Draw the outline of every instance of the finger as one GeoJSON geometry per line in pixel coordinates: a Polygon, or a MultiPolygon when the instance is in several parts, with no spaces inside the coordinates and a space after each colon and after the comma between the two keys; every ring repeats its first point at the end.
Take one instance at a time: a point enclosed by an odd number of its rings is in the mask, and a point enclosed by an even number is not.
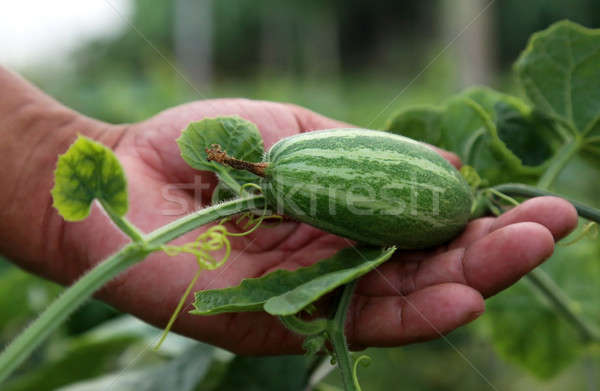
{"type": "Polygon", "coordinates": [[[548,228],[556,241],[568,235],[577,225],[578,217],[577,212],[573,205],[561,198],[550,196],[531,198],[497,218],[490,227],[490,232],[516,222],[529,221],[536,222],[548,228]]]}
{"type": "Polygon", "coordinates": [[[449,243],[448,248],[450,250],[458,248],[466,248],[472,243],[488,234],[492,225],[493,225],[496,219],[492,217],[484,217],[482,218],[476,219],[468,223],[467,227],[465,229],[459,236],[449,243]]]}
{"type": "Polygon", "coordinates": [[[473,320],[484,312],[484,301],[482,297],[476,290],[460,284],[446,283],[429,287],[412,293],[406,296],[395,296],[377,297],[357,296],[353,302],[347,327],[348,338],[352,347],[373,346],[397,346],[403,344],[437,338],[468,322],[473,320]]]}
{"type": "Polygon", "coordinates": [[[294,115],[301,132],[307,132],[317,130],[340,128],[354,128],[357,126],[329,118],[310,110],[300,106],[292,104],[286,104],[290,109],[294,115]]]}
{"type": "Polygon", "coordinates": [[[453,249],[463,247],[467,247],[474,242],[488,233],[511,224],[528,221],[538,223],[546,227],[552,234],[555,240],[561,239],[574,229],[577,225],[578,214],[574,207],[567,201],[557,197],[545,196],[543,197],[536,197],[525,201],[519,205],[495,219],[491,218],[476,219],[470,223],[462,234],[450,243],[448,248],[453,249]]]}
{"type": "Polygon", "coordinates": [[[366,276],[359,283],[358,292],[363,295],[378,296],[386,296],[400,293],[405,294],[430,286],[447,282],[453,282],[471,286],[486,296],[492,295],[515,282],[550,256],[554,247],[554,240],[550,231],[539,223],[523,222],[509,225],[494,231],[471,244],[467,249],[459,248],[436,255],[421,262],[404,263],[400,262],[388,262],[366,276]]]}

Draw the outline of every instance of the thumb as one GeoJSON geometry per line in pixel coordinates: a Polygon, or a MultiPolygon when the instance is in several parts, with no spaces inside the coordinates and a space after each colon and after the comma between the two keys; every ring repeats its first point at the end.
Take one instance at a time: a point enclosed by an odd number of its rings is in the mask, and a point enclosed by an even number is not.
{"type": "Polygon", "coordinates": [[[307,132],[317,130],[337,128],[355,128],[357,126],[333,119],[327,117],[300,106],[292,104],[287,104],[294,116],[298,125],[300,132],[307,132]]]}

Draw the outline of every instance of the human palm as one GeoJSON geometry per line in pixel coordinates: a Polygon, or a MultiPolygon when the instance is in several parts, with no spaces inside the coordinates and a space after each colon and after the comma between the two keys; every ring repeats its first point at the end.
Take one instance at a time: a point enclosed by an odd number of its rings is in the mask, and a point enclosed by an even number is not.
{"type": "MultiPolygon", "coordinates": [[[[524,203],[499,218],[483,218],[472,221],[460,236],[447,245],[429,251],[398,251],[392,259],[360,280],[351,308],[346,331],[351,347],[392,346],[437,337],[476,318],[484,311],[483,299],[508,286],[550,256],[555,241],[567,234],[576,225],[577,217],[574,209],[569,203],[554,197],[541,197],[524,203]]],[[[279,139],[301,132],[345,125],[294,106],[276,103],[242,100],[213,100],[192,103],[167,110],[146,121],[129,126],[114,149],[125,169],[128,180],[130,207],[127,218],[144,231],[149,232],[179,217],[173,214],[191,212],[196,206],[208,204],[216,179],[212,173],[193,170],[182,160],[175,140],[189,122],[208,117],[237,114],[257,124],[267,148],[279,139]]],[[[276,226],[261,228],[248,236],[231,238],[233,252],[223,268],[202,272],[194,290],[221,288],[238,284],[243,278],[258,277],[278,268],[293,269],[312,264],[352,244],[348,240],[296,222],[284,221],[276,226]]],[[[198,267],[194,257],[184,254],[173,257],[159,251],[119,276],[97,295],[122,311],[129,312],[155,325],[164,326],[198,267]]],[[[297,353],[301,351],[301,339],[284,329],[277,319],[261,312],[227,314],[204,317],[188,315],[185,310],[173,326],[174,331],[241,353],[254,354],[297,353]]],[[[83,222],[64,224],[64,242],[71,276],[78,275],[125,244],[127,240],[94,205],[91,216],[83,222]]],[[[176,243],[191,242],[205,227],[179,238],[176,243]]],[[[454,164],[459,164],[455,156],[442,153],[454,164]]]]}

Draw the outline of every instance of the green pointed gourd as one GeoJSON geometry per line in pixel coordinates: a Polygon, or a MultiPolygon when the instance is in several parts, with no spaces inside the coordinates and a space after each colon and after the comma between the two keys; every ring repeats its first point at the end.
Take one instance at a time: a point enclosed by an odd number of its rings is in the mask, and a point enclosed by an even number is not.
{"type": "Polygon", "coordinates": [[[393,245],[406,249],[420,249],[442,244],[462,231],[469,219],[473,192],[459,172],[447,161],[429,147],[405,137],[384,132],[362,129],[332,129],[299,134],[282,140],[272,146],[261,163],[250,163],[231,158],[217,146],[207,150],[209,159],[252,172],[262,177],[260,185],[269,205],[278,212],[332,233],[371,245],[393,245]]]}

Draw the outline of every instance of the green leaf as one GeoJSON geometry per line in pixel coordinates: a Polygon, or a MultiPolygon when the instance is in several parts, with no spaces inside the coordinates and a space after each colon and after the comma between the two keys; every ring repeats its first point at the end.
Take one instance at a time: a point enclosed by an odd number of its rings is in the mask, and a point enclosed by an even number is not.
{"type": "Polygon", "coordinates": [[[2,391],[54,390],[71,383],[98,376],[109,370],[113,370],[115,363],[127,348],[135,341],[135,337],[120,336],[103,341],[88,340],[84,338],[76,338],[67,349],[61,352],[60,356],[52,360],[45,362],[38,367],[15,378],[2,386],[2,391]]]}
{"type": "Polygon", "coordinates": [[[442,129],[440,125],[441,117],[443,110],[436,106],[419,106],[409,107],[398,113],[386,124],[386,130],[417,140],[422,141],[434,145],[441,146],[442,136],[442,129]]]}
{"type": "Polygon", "coordinates": [[[496,123],[498,136],[512,153],[518,157],[524,166],[538,166],[543,164],[551,158],[553,154],[553,149],[551,144],[552,138],[548,138],[547,135],[552,133],[552,125],[542,117],[536,116],[526,116],[513,106],[500,101],[494,107],[496,114],[496,123]]]}
{"type": "MultiPolygon", "coordinates": [[[[582,317],[590,322],[596,329],[600,331],[600,311],[598,311],[598,300],[600,296],[600,261],[600,239],[588,237],[572,245],[566,246],[557,245],[550,261],[546,262],[543,266],[545,270],[569,297],[573,302],[574,306],[582,317]]],[[[564,241],[568,242],[572,237],[577,237],[579,229],[564,241]]]]}
{"type": "Polygon", "coordinates": [[[28,273],[18,268],[11,265],[0,273],[0,306],[3,310],[0,313],[0,344],[6,343],[15,337],[37,314],[44,309],[59,295],[62,290],[60,286],[28,273]]]}
{"type": "Polygon", "coordinates": [[[205,150],[213,144],[219,144],[231,157],[251,162],[260,162],[264,152],[264,148],[262,138],[256,126],[251,122],[236,116],[226,117],[207,118],[197,122],[190,123],[177,140],[183,159],[192,167],[198,170],[211,171],[217,173],[220,180],[233,190],[239,193],[239,187],[246,183],[258,183],[259,178],[251,173],[224,166],[215,162],[208,162],[205,150]]]}
{"type": "Polygon", "coordinates": [[[306,385],[309,375],[309,358],[297,355],[295,356],[253,357],[238,356],[229,364],[228,369],[223,381],[216,389],[220,391],[278,391],[282,390],[291,391],[301,391],[306,389],[306,385]]]}
{"type": "Polygon", "coordinates": [[[264,306],[264,310],[273,315],[278,315],[282,316],[295,314],[311,303],[315,301],[327,293],[365,274],[390,258],[396,248],[391,248],[384,251],[378,250],[380,249],[369,251],[358,248],[353,248],[348,252],[335,254],[339,259],[346,262],[354,258],[357,266],[325,274],[316,278],[310,280],[292,289],[281,295],[273,297],[267,300],[264,306]]]}
{"type": "MultiPolygon", "coordinates": [[[[192,391],[197,389],[197,385],[202,381],[214,357],[214,350],[212,346],[198,343],[178,357],[160,365],[155,365],[141,369],[126,369],[90,381],[78,383],[62,389],[60,391],[99,391],[103,390],[138,391],[161,391],[165,390],[192,391]]],[[[94,362],[88,359],[90,363],[94,362]]]]}
{"type": "Polygon", "coordinates": [[[551,121],[535,112],[519,99],[484,87],[474,87],[450,98],[439,108],[423,106],[406,109],[389,122],[387,130],[413,138],[457,153],[464,163],[474,167],[489,184],[494,184],[511,181],[534,182],[543,172],[549,160],[559,148],[563,141],[559,136],[551,121]]]}
{"type": "Polygon", "coordinates": [[[517,75],[528,97],[539,110],[567,125],[571,130],[585,134],[589,133],[598,122],[600,115],[600,39],[600,29],[588,29],[569,21],[561,21],[532,36],[526,48],[515,64],[517,75]]]}
{"type": "Polygon", "coordinates": [[[383,249],[371,247],[353,247],[344,249],[331,257],[295,271],[277,270],[262,277],[243,280],[241,284],[235,287],[216,290],[197,291],[195,295],[194,309],[189,313],[201,315],[210,315],[228,312],[255,311],[266,310],[272,314],[279,315],[290,315],[299,311],[306,306],[337,287],[368,272],[391,257],[396,248],[383,249]]]}
{"type": "Polygon", "coordinates": [[[501,294],[488,300],[486,304],[486,315],[482,320],[490,331],[491,341],[500,354],[510,361],[521,365],[540,378],[549,378],[557,374],[575,359],[579,349],[578,336],[575,330],[555,313],[551,305],[538,296],[525,279],[501,294]]]}
{"type": "Polygon", "coordinates": [[[116,216],[124,216],[128,208],[126,179],[121,165],[112,151],[107,147],[84,136],[78,136],[77,140],[73,143],[66,153],[59,157],[55,174],[55,184],[51,192],[53,199],[53,205],[66,221],[77,221],[88,217],[92,201],[97,199],[116,216]]]}
{"type": "MultiPolygon", "coordinates": [[[[526,280],[522,280],[509,289],[488,300],[486,304],[486,314],[482,319],[495,347],[505,358],[522,366],[540,378],[550,378],[557,375],[577,358],[584,348],[581,337],[573,326],[555,312],[554,306],[526,280]]],[[[600,243],[596,240],[583,240],[575,245],[569,246],[557,246],[554,255],[542,267],[569,297],[581,316],[596,327],[600,327],[600,316],[597,300],[600,295],[598,284],[600,280],[600,243]]]]}

